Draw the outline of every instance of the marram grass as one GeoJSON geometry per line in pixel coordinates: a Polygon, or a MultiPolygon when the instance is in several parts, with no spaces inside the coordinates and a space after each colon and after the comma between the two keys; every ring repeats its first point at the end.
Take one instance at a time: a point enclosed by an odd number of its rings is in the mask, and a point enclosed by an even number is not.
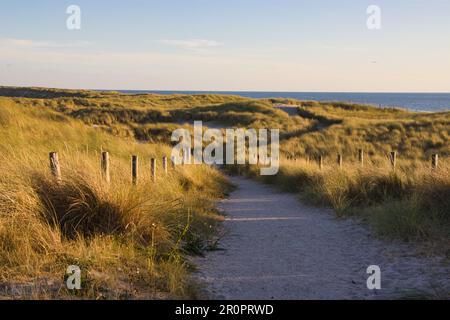
{"type": "Polygon", "coordinates": [[[170,153],[170,148],[162,144],[143,144],[122,140],[41,107],[27,109],[10,102],[2,101],[0,111],[0,259],[1,298],[87,298],[91,299],[195,297],[197,293],[187,274],[190,267],[183,254],[189,252],[199,252],[208,242],[219,219],[214,208],[214,201],[221,197],[227,183],[218,172],[207,166],[180,166],[164,175],[160,158],[170,153]],[[66,268],[70,265],[78,265],[82,271],[82,290],[73,294],[66,289],[64,279],[66,268]],[[100,169],[100,154],[103,149],[109,151],[111,158],[111,184],[106,184],[102,179],[100,169]],[[50,173],[48,155],[49,151],[58,151],[62,174],[62,182],[57,184],[50,173]],[[131,186],[130,169],[130,154],[140,155],[140,179],[137,186],[131,186]],[[150,180],[150,161],[152,157],[158,159],[158,175],[155,184],[150,180]]]}

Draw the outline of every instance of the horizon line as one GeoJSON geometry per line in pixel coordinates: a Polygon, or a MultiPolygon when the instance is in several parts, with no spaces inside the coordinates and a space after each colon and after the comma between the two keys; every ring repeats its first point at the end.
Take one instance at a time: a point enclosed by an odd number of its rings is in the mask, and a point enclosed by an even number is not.
{"type": "Polygon", "coordinates": [[[450,91],[446,92],[432,91],[287,91],[253,90],[187,90],[177,89],[173,90],[163,89],[88,89],[86,90],[101,91],[136,91],[159,92],[207,92],[230,93],[236,92],[241,93],[362,93],[367,94],[378,93],[382,94],[391,93],[397,93],[406,94],[410,93],[423,94],[450,94],[450,91]]]}
{"type": "Polygon", "coordinates": [[[146,92],[190,92],[235,93],[292,93],[344,93],[367,94],[388,94],[392,93],[401,94],[450,94],[450,91],[445,92],[443,91],[315,91],[284,91],[274,90],[276,91],[268,90],[232,90],[228,89],[226,90],[184,89],[110,89],[88,88],[80,88],[75,87],[71,88],[65,87],[38,86],[32,85],[28,86],[12,85],[0,85],[0,88],[29,88],[46,89],[67,90],[71,90],[100,91],[108,92],[115,91],[119,92],[123,91],[146,92]]]}

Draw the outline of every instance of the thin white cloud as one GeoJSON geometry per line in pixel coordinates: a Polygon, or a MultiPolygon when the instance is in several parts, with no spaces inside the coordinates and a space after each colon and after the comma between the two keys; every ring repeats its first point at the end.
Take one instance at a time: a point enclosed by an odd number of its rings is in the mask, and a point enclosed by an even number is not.
{"type": "Polygon", "coordinates": [[[91,42],[83,41],[70,42],[64,43],[60,43],[49,41],[39,41],[26,39],[6,38],[0,38],[0,44],[8,45],[25,48],[39,48],[46,49],[69,48],[83,48],[91,46],[92,44],[91,42]]]}
{"type": "Polygon", "coordinates": [[[167,45],[187,50],[198,52],[206,52],[211,48],[223,46],[223,43],[217,41],[204,39],[187,39],[185,40],[161,40],[160,42],[166,45],[167,45]]]}

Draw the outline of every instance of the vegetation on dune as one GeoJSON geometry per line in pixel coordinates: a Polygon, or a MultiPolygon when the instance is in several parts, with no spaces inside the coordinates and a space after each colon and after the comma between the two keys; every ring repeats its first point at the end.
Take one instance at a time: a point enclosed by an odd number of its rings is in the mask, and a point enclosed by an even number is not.
{"type": "MultiPolygon", "coordinates": [[[[140,140],[155,141],[161,141],[160,132],[164,136],[177,125],[195,118],[207,120],[217,116],[217,112],[211,112],[211,108],[224,104],[237,103],[249,100],[244,98],[235,96],[203,94],[196,95],[122,94],[111,92],[82,91],[38,88],[20,88],[0,87],[0,96],[10,97],[15,102],[26,107],[46,107],[72,118],[80,119],[87,124],[92,125],[118,136],[125,138],[136,138],[140,140]]],[[[234,119],[242,113],[235,111],[231,111],[228,113],[224,112],[219,120],[234,119]]],[[[246,116],[250,119],[252,115],[250,110],[246,116]]]]}
{"type": "MultiPolygon", "coordinates": [[[[159,158],[170,153],[170,137],[173,130],[182,126],[190,129],[195,119],[220,126],[280,129],[281,167],[276,176],[260,176],[258,166],[236,166],[229,169],[297,193],[305,200],[315,204],[333,207],[340,216],[355,215],[364,219],[380,234],[388,237],[432,243],[437,252],[450,254],[450,176],[448,160],[450,153],[450,112],[422,113],[390,108],[381,109],[369,106],[334,102],[299,101],[291,99],[252,99],[223,95],[159,95],[151,94],[129,95],[119,93],[30,88],[0,88],[0,108],[0,168],[4,173],[0,178],[0,263],[4,267],[0,274],[4,283],[21,288],[28,283],[48,282],[62,284],[62,279],[54,279],[55,274],[63,274],[68,264],[82,265],[87,286],[82,294],[87,297],[190,297],[195,293],[185,275],[189,267],[183,256],[184,252],[198,252],[205,247],[213,235],[218,218],[214,213],[213,201],[221,196],[227,183],[219,172],[206,166],[184,166],[170,172],[164,183],[152,184],[147,173],[137,187],[130,187],[130,154],[140,154],[141,166],[147,166],[149,157],[159,158]],[[48,171],[48,151],[59,151],[63,169],[63,183],[55,185],[48,171]],[[109,187],[100,181],[99,159],[101,150],[108,150],[112,157],[112,183],[109,187]],[[298,107],[298,116],[290,116],[273,106],[279,103],[298,107]],[[390,168],[388,157],[390,151],[397,151],[399,158],[395,172],[390,168]],[[430,170],[430,156],[435,153],[440,154],[438,170],[430,170]],[[359,148],[364,150],[365,162],[362,168],[357,160],[359,148]],[[343,156],[344,164],[340,170],[335,162],[338,153],[343,156]],[[321,171],[316,162],[318,156],[324,157],[324,167],[321,171]]],[[[60,287],[44,294],[56,295],[60,287]]],[[[0,294],[4,294],[6,289],[0,287],[0,294]]]]}
{"type": "Polygon", "coordinates": [[[229,95],[214,95],[210,94],[192,95],[169,95],[147,94],[131,95],[106,92],[79,91],[81,96],[76,96],[76,91],[69,90],[65,96],[66,90],[48,89],[24,89],[24,94],[17,88],[0,88],[0,95],[11,96],[14,102],[26,107],[47,107],[71,118],[79,119],[89,125],[97,127],[117,136],[153,142],[169,141],[169,135],[175,126],[182,124],[192,124],[194,120],[201,120],[205,122],[218,122],[224,125],[233,126],[259,128],[277,128],[281,126],[285,132],[296,132],[300,130],[305,130],[315,122],[299,118],[291,119],[284,112],[277,110],[267,101],[262,101],[229,95]]]}
{"type": "Polygon", "coordinates": [[[403,159],[426,160],[430,158],[431,154],[438,153],[443,157],[450,156],[450,112],[428,113],[411,112],[399,109],[385,108],[387,109],[358,105],[338,103],[334,104],[305,102],[299,108],[299,116],[318,121],[320,130],[315,131],[290,137],[282,146],[284,152],[291,156],[299,156],[307,154],[316,157],[320,155],[334,157],[339,153],[350,159],[355,159],[359,149],[363,148],[369,156],[382,157],[388,155],[390,151],[397,151],[403,159]]]}
{"type": "Polygon", "coordinates": [[[219,218],[215,213],[214,200],[221,196],[227,183],[217,171],[206,166],[185,166],[170,170],[167,177],[159,176],[156,183],[150,182],[150,169],[146,170],[150,157],[160,159],[164,155],[170,155],[170,149],[165,144],[142,144],[122,140],[42,107],[24,108],[5,98],[0,98],[0,171],[0,249],[1,279],[0,296],[51,298],[70,297],[74,294],[66,291],[63,279],[68,265],[78,265],[82,271],[83,288],[76,296],[90,298],[147,298],[192,297],[197,294],[186,275],[190,267],[183,253],[198,253],[211,241],[219,218]],[[62,169],[62,182],[58,184],[49,173],[48,151],[58,150],[62,169]],[[108,150],[111,155],[111,185],[102,181],[100,170],[100,150],[108,150]],[[130,154],[138,154],[141,159],[141,178],[137,186],[132,187],[130,181],[130,154]]]}

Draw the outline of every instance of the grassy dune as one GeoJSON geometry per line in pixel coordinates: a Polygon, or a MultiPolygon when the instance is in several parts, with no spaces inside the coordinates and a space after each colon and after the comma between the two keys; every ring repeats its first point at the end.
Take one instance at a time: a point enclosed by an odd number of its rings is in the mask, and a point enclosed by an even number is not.
{"type": "Polygon", "coordinates": [[[232,126],[271,127],[283,126],[287,131],[305,127],[312,122],[306,119],[290,119],[284,112],[274,109],[271,103],[265,100],[258,100],[228,95],[169,95],[147,94],[133,95],[104,92],[78,91],[79,96],[75,96],[77,91],[67,90],[32,88],[18,88],[0,87],[0,96],[7,96],[17,103],[27,107],[45,107],[72,118],[80,119],[86,124],[95,126],[116,136],[127,138],[134,138],[147,141],[167,141],[174,127],[178,127],[184,123],[192,124],[193,120],[214,121],[232,126]]]}
{"type": "Polygon", "coordinates": [[[186,276],[190,267],[185,258],[185,253],[197,253],[210,244],[218,219],[214,207],[214,201],[222,196],[227,183],[217,171],[205,166],[190,166],[178,167],[163,178],[160,174],[156,184],[150,182],[149,158],[170,155],[170,149],[165,144],[142,144],[120,139],[47,108],[22,106],[7,98],[0,98],[0,239],[0,275],[1,281],[0,296],[32,297],[41,298],[72,296],[66,289],[63,280],[66,268],[72,264],[80,266],[82,271],[83,290],[76,296],[90,298],[142,298],[193,297],[197,292],[186,276]],[[57,185],[49,174],[48,151],[58,151],[62,168],[63,183],[57,185]],[[99,168],[100,150],[108,150],[111,155],[111,186],[102,182],[99,168]],[[137,187],[130,185],[130,154],[140,155],[141,179],[137,187]]]}
{"type": "Polygon", "coordinates": [[[197,253],[214,242],[215,227],[219,219],[214,210],[214,201],[222,196],[227,184],[220,172],[205,166],[184,166],[170,172],[168,177],[156,184],[149,182],[148,158],[160,158],[170,153],[170,137],[172,130],[181,126],[189,127],[195,119],[224,126],[280,129],[282,160],[279,175],[261,177],[256,166],[228,168],[232,171],[251,176],[291,192],[295,192],[306,201],[335,208],[338,215],[362,217],[382,236],[430,244],[431,251],[450,255],[450,177],[448,159],[450,152],[450,112],[420,113],[396,109],[381,109],[362,105],[300,101],[289,99],[252,99],[222,95],[126,95],[117,93],[33,88],[0,88],[0,168],[3,173],[0,177],[0,277],[10,288],[0,287],[0,295],[7,296],[11,287],[25,296],[48,297],[70,295],[64,288],[62,278],[68,264],[82,266],[85,288],[79,295],[90,298],[193,297],[197,292],[186,276],[190,267],[185,258],[185,253],[197,253]],[[57,186],[48,173],[48,151],[58,151],[62,165],[63,183],[57,186]],[[101,150],[109,151],[112,158],[112,185],[106,186],[100,178],[99,159],[101,150]],[[135,189],[130,186],[130,154],[140,155],[142,180],[135,189]],[[280,103],[298,106],[298,116],[290,116],[273,106],[280,103]],[[398,168],[393,173],[387,158],[390,151],[399,151],[398,168]],[[434,152],[440,155],[439,169],[431,171],[429,158],[434,152]],[[359,148],[365,150],[365,165],[362,169],[356,161],[359,148]],[[341,171],[335,163],[338,152],[344,156],[344,166],[341,171]],[[325,168],[320,171],[315,161],[319,155],[324,157],[325,168]]]}
{"type": "Polygon", "coordinates": [[[359,148],[363,148],[370,157],[386,157],[390,151],[397,151],[403,159],[420,160],[428,160],[433,153],[438,153],[443,157],[450,156],[450,112],[427,113],[411,112],[399,109],[393,109],[389,108],[383,109],[368,106],[337,103],[302,102],[299,108],[299,115],[317,122],[320,129],[314,132],[309,132],[292,137],[285,142],[283,148],[286,154],[294,156],[301,156],[307,154],[314,156],[320,155],[334,157],[339,153],[350,159],[355,159],[359,148]]]}

